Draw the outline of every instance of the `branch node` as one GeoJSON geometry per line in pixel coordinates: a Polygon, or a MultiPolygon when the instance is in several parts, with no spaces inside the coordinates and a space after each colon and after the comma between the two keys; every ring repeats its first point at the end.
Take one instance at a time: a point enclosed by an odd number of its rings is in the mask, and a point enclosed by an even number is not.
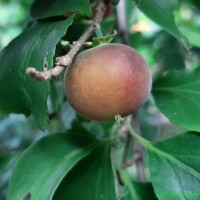
{"type": "Polygon", "coordinates": [[[44,71],[38,71],[33,67],[29,67],[26,72],[31,78],[42,81],[45,80],[47,80],[53,77],[55,77],[61,74],[64,69],[72,63],[75,56],[83,45],[85,44],[88,39],[96,29],[100,28],[100,24],[103,18],[103,17],[105,10],[105,4],[103,0],[99,0],[99,2],[96,9],[97,11],[92,24],[91,24],[85,32],[79,39],[72,47],[71,49],[66,55],[59,57],[56,58],[56,66],[53,68],[49,70],[48,71],[45,67],[44,71]]]}

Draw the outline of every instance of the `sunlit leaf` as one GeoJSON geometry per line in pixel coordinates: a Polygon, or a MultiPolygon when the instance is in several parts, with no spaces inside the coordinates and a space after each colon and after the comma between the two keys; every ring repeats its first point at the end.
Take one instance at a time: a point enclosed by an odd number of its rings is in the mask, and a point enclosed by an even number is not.
{"type": "Polygon", "coordinates": [[[152,0],[134,0],[136,3],[139,9],[156,23],[159,25],[176,38],[187,48],[190,46],[187,39],[185,38],[179,30],[175,23],[174,17],[173,13],[176,5],[177,5],[177,0],[152,0]]]}

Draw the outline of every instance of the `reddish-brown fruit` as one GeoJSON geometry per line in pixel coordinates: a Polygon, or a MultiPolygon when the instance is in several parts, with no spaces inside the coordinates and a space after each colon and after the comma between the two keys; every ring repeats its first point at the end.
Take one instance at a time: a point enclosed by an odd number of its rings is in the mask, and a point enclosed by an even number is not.
{"type": "Polygon", "coordinates": [[[64,84],[66,97],[74,109],[79,113],[89,119],[96,120],[110,120],[114,119],[116,115],[126,116],[134,112],[144,104],[150,92],[152,80],[150,71],[143,57],[136,51],[134,49],[122,44],[106,44],[84,51],[77,56],[72,64],[68,68],[65,73],[64,84]]]}

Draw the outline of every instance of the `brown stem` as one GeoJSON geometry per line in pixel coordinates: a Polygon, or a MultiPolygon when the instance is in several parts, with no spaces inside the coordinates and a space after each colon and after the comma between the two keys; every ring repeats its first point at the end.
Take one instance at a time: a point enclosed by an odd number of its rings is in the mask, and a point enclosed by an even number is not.
{"type": "MultiPolygon", "coordinates": [[[[137,171],[137,177],[139,181],[145,181],[144,163],[143,156],[143,149],[142,145],[135,140],[134,139],[134,144],[133,149],[134,153],[133,156],[133,160],[136,165],[137,171]]],[[[134,127],[135,132],[140,135],[141,134],[140,123],[138,113],[137,113],[133,115],[132,116],[132,127],[134,127]]]]}
{"type": "MultiPolygon", "coordinates": [[[[132,126],[133,127],[134,127],[135,132],[140,135],[141,134],[139,118],[138,113],[134,113],[130,118],[132,120],[127,120],[127,122],[129,123],[125,124],[126,132],[123,128],[124,132],[123,134],[126,133],[126,142],[125,149],[123,155],[121,167],[124,168],[126,168],[131,166],[134,164],[136,165],[137,171],[137,176],[138,180],[143,181],[145,181],[144,165],[143,156],[143,149],[142,145],[135,140],[132,143],[132,139],[133,139],[128,131],[128,127],[132,126]],[[130,147],[134,148],[133,149],[133,155],[132,159],[127,161],[127,157],[130,147]]],[[[122,132],[121,135],[122,137],[122,132]]]]}
{"type": "Polygon", "coordinates": [[[124,0],[120,0],[120,2],[118,4],[116,9],[117,13],[117,23],[119,34],[119,35],[122,39],[123,43],[127,45],[128,43],[129,45],[129,37],[128,28],[126,14],[126,1],[124,0]]]}
{"type": "Polygon", "coordinates": [[[66,55],[59,57],[56,58],[56,66],[53,68],[49,70],[43,71],[37,71],[34,67],[30,67],[27,69],[27,73],[30,77],[41,81],[46,80],[59,75],[65,68],[71,64],[75,56],[80,49],[92,34],[95,30],[99,28],[100,26],[101,21],[102,21],[105,10],[105,4],[103,0],[99,0],[99,2],[96,9],[97,11],[92,24],[91,24],[85,32],[73,46],[69,52],[66,55]]]}

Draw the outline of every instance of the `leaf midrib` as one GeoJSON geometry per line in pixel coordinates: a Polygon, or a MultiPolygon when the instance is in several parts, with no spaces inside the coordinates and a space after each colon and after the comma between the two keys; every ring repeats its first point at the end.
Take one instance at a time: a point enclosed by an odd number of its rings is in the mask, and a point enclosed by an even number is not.
{"type": "Polygon", "coordinates": [[[168,91],[174,93],[186,93],[198,95],[200,94],[200,91],[196,91],[185,89],[176,88],[164,87],[160,87],[158,88],[154,88],[153,91],[168,91]]]}
{"type": "Polygon", "coordinates": [[[148,144],[146,145],[147,149],[155,153],[161,157],[162,157],[162,156],[176,164],[182,168],[186,170],[192,174],[200,180],[200,173],[184,163],[184,162],[181,161],[175,157],[174,157],[166,152],[163,151],[159,149],[152,145],[153,144],[147,141],[148,144]]]}
{"type": "Polygon", "coordinates": [[[180,167],[186,170],[196,177],[200,180],[200,172],[197,171],[192,168],[181,161],[175,157],[174,157],[171,155],[154,146],[153,143],[150,142],[138,135],[131,129],[129,127],[129,130],[132,136],[136,138],[137,141],[138,139],[138,142],[142,144],[146,149],[153,152],[159,156],[162,157],[162,156],[167,159],[178,165],[180,167]]]}

